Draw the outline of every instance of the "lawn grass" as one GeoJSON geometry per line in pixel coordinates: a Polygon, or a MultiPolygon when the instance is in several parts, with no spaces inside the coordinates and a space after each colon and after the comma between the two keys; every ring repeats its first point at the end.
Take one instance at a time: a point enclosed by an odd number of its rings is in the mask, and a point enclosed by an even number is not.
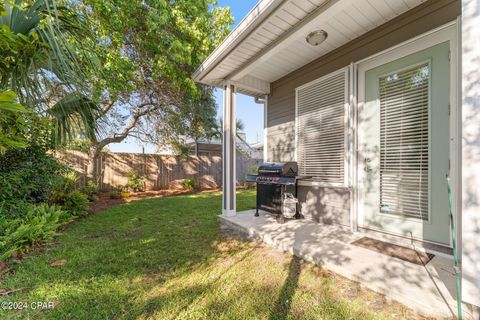
{"type": "MultiPolygon", "coordinates": [[[[66,229],[47,250],[14,266],[14,273],[2,279],[1,288],[29,288],[0,298],[0,302],[11,301],[53,301],[56,308],[38,311],[30,308],[20,311],[0,310],[0,319],[218,319],[367,319],[406,318],[415,316],[400,304],[385,302],[382,296],[360,288],[354,283],[286,254],[280,253],[256,243],[221,235],[217,216],[221,207],[221,195],[217,193],[202,193],[198,194],[143,200],[120,205],[81,220],[66,229]],[[67,263],[58,267],[50,267],[51,262],[64,258],[67,263]]],[[[240,211],[254,206],[254,190],[238,192],[237,205],[240,211]]]]}

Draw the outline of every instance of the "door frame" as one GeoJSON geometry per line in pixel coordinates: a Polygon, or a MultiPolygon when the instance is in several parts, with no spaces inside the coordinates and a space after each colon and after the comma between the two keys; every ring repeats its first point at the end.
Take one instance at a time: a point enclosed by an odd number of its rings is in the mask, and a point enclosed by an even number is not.
{"type": "MultiPolygon", "coordinates": [[[[364,207],[365,195],[361,186],[365,184],[363,173],[360,169],[364,164],[359,156],[358,142],[362,140],[361,125],[358,120],[358,116],[362,110],[365,91],[365,73],[369,70],[447,41],[450,45],[450,94],[449,141],[450,175],[452,187],[452,204],[454,208],[454,218],[458,227],[460,218],[461,202],[460,196],[461,176],[460,172],[461,160],[461,145],[459,139],[461,135],[461,112],[458,101],[460,94],[459,69],[458,21],[454,21],[369,57],[354,63],[352,67],[356,74],[356,89],[352,93],[355,98],[354,130],[357,134],[354,141],[355,159],[354,171],[353,173],[355,182],[353,196],[353,205],[351,210],[352,228],[357,232],[359,227],[373,230],[402,237],[403,235],[370,228],[364,225],[365,216],[364,207]]],[[[443,244],[422,239],[414,239],[424,242],[428,242],[444,246],[443,244]]],[[[456,239],[460,235],[461,231],[456,228],[456,239]]],[[[451,235],[449,247],[452,247],[451,235]]]]}

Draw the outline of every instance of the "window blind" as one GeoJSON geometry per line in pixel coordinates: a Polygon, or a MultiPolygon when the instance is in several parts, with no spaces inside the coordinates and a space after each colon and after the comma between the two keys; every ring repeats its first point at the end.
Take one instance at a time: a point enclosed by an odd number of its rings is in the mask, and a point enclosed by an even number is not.
{"type": "Polygon", "coordinates": [[[429,184],[429,93],[430,72],[429,64],[425,63],[400,72],[393,73],[379,78],[380,108],[380,208],[381,212],[415,219],[428,220],[429,184]]]}
{"type": "Polygon", "coordinates": [[[346,70],[329,76],[297,90],[297,159],[300,175],[312,176],[317,181],[336,184],[344,184],[345,178],[345,163],[346,109],[347,98],[346,75],[346,70]]]}

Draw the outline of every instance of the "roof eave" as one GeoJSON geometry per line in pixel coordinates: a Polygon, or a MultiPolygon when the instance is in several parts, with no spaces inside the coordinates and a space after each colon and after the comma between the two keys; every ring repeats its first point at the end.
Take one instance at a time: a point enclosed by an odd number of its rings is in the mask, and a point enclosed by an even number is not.
{"type": "Polygon", "coordinates": [[[272,12],[281,4],[287,0],[260,0],[255,7],[251,10],[222,42],[205,60],[195,71],[192,75],[194,81],[210,85],[212,84],[207,81],[203,81],[204,77],[219,63],[240,43],[244,40],[246,36],[260,24],[269,17],[272,12]]]}

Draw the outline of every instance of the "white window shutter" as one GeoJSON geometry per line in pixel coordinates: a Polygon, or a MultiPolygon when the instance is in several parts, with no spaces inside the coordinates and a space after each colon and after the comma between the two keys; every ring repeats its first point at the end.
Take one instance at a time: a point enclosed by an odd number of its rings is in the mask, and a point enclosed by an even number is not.
{"type": "Polygon", "coordinates": [[[297,115],[296,119],[297,133],[297,159],[300,175],[312,176],[314,180],[328,184],[341,185],[345,184],[345,165],[346,147],[345,140],[347,129],[346,123],[347,95],[347,69],[343,69],[339,72],[336,72],[297,89],[297,115]]]}
{"type": "Polygon", "coordinates": [[[429,101],[430,75],[429,62],[379,78],[380,108],[380,208],[381,212],[417,219],[428,220],[429,200],[429,101]]]}

